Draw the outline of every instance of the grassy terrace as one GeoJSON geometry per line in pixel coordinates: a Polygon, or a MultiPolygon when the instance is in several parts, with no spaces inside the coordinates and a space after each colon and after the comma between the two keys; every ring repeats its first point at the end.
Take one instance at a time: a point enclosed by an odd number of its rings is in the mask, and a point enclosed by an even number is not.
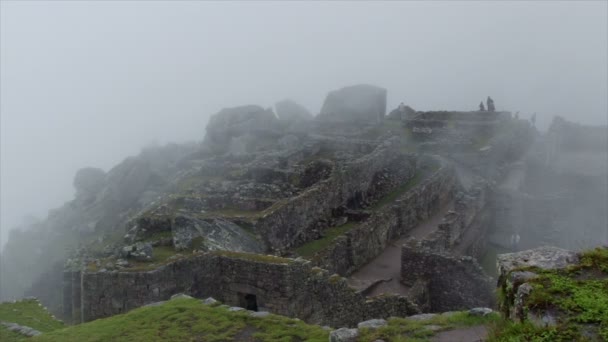
{"type": "MultiPolygon", "coordinates": [[[[8,302],[0,303],[0,321],[11,322],[27,326],[42,332],[51,331],[65,327],[63,323],[55,319],[40,305],[38,300],[23,300],[15,302],[8,302]]],[[[0,341],[7,342],[29,340],[23,336],[13,332],[0,325],[0,341]]]]}
{"type": "MultiPolygon", "coordinates": [[[[596,330],[601,340],[608,341],[608,248],[599,248],[587,252],[582,255],[580,264],[563,270],[542,270],[531,268],[526,269],[538,274],[538,277],[528,281],[533,286],[533,290],[526,302],[527,310],[549,310],[557,313],[560,318],[556,326],[542,328],[534,326],[531,322],[517,323],[505,321],[496,328],[495,335],[491,341],[501,342],[518,341],[583,341],[594,340],[583,337],[583,330],[596,330]]],[[[498,293],[504,307],[508,308],[509,303],[504,294],[498,293]]]]}
{"type": "Polygon", "coordinates": [[[359,341],[372,341],[381,340],[393,342],[418,342],[427,341],[439,331],[468,327],[472,326],[492,324],[500,320],[500,315],[493,313],[485,317],[468,315],[468,312],[457,312],[447,315],[438,315],[426,320],[414,320],[406,318],[392,318],[388,320],[388,325],[380,328],[376,330],[362,329],[359,341]]]}
{"type": "MultiPolygon", "coordinates": [[[[193,246],[190,250],[177,251],[171,246],[162,246],[154,247],[153,258],[151,261],[143,261],[129,260],[130,266],[121,271],[134,272],[152,270],[175,261],[189,258],[193,256],[202,254],[203,252],[196,251],[196,245],[201,244],[203,241],[197,240],[202,238],[193,239],[193,246]]],[[[279,264],[292,263],[291,259],[270,255],[240,252],[226,251],[214,251],[210,253],[220,256],[258,262],[279,264]]],[[[93,272],[99,271],[100,268],[103,268],[103,261],[102,266],[98,267],[95,263],[91,263],[88,267],[88,271],[93,272]]]]}
{"type": "Polygon", "coordinates": [[[225,307],[204,305],[197,299],[176,299],[159,306],[138,308],[125,314],[118,315],[46,333],[35,338],[31,341],[59,341],[63,342],[78,341],[183,341],[295,341],[327,341],[329,333],[319,326],[309,325],[301,321],[280,316],[272,315],[262,318],[251,317],[247,312],[230,312],[225,307]]]}
{"type": "Polygon", "coordinates": [[[344,234],[352,229],[358,225],[354,222],[349,222],[345,224],[340,226],[328,228],[324,233],[325,235],[320,239],[311,241],[297,248],[296,251],[299,255],[305,258],[309,258],[321,250],[331,245],[334,240],[338,237],[344,234]]]}
{"type": "Polygon", "coordinates": [[[397,198],[404,194],[420,183],[424,177],[424,173],[422,171],[418,170],[415,174],[410,180],[389,193],[369,208],[374,211],[378,210],[387,205],[394,202],[397,198]]]}

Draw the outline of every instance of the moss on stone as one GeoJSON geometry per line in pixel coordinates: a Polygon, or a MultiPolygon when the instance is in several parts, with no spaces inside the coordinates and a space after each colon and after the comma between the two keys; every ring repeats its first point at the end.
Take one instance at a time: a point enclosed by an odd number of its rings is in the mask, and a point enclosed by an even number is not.
{"type": "MultiPolygon", "coordinates": [[[[21,325],[30,327],[41,332],[47,332],[63,328],[64,324],[56,319],[42,306],[38,300],[34,299],[25,299],[14,302],[6,302],[0,303],[0,321],[15,323],[21,325]]],[[[0,325],[0,341],[10,342],[15,341],[29,340],[30,339],[11,331],[0,325]]]]}
{"type": "Polygon", "coordinates": [[[398,198],[405,193],[410,190],[421,182],[423,178],[423,172],[417,171],[414,176],[405,183],[395,189],[382,198],[369,208],[372,210],[378,210],[387,205],[394,202],[398,198]]]}
{"type": "Polygon", "coordinates": [[[357,223],[353,222],[349,222],[343,225],[329,228],[325,230],[324,235],[321,239],[311,241],[301,246],[296,249],[296,253],[301,256],[305,258],[310,258],[320,251],[326,248],[331,245],[334,240],[338,237],[343,235],[357,226],[357,223]]]}
{"type": "Polygon", "coordinates": [[[240,252],[228,251],[214,251],[213,254],[226,257],[264,263],[279,264],[286,264],[294,262],[292,259],[284,258],[276,256],[270,255],[266,255],[251,253],[240,252]]]}
{"type": "MultiPolygon", "coordinates": [[[[557,325],[553,327],[531,327],[531,322],[527,321],[520,323],[505,323],[495,329],[494,335],[494,341],[510,341],[509,337],[518,334],[524,334],[525,340],[552,341],[575,341],[584,340],[582,330],[589,330],[589,325],[597,327],[596,332],[603,340],[608,340],[608,248],[598,248],[581,254],[580,263],[564,269],[549,270],[527,267],[511,271],[531,271],[539,275],[527,281],[533,289],[525,302],[524,310],[530,313],[540,312],[549,310],[553,311],[558,318],[557,325]]],[[[509,311],[512,298],[507,298],[503,295],[503,308],[505,312],[509,311]]]]}
{"type": "Polygon", "coordinates": [[[368,329],[361,329],[359,341],[373,341],[377,340],[394,341],[426,341],[437,332],[452,329],[480,325],[487,325],[500,320],[500,316],[495,313],[490,314],[486,316],[473,316],[464,311],[448,314],[450,315],[437,315],[426,320],[416,320],[405,318],[392,318],[388,320],[388,325],[374,330],[368,329]],[[430,329],[429,326],[440,327],[436,330],[430,329]]]}

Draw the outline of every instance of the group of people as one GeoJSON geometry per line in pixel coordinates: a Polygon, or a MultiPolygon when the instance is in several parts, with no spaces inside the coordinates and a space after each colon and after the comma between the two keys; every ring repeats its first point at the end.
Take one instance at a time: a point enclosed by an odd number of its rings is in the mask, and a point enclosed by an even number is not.
{"type": "MultiPolygon", "coordinates": [[[[495,111],[495,107],[493,99],[489,96],[488,96],[486,101],[487,103],[487,111],[493,112],[495,111]]],[[[486,111],[486,107],[484,105],[483,101],[481,101],[479,106],[479,110],[482,111],[486,111]]]]}

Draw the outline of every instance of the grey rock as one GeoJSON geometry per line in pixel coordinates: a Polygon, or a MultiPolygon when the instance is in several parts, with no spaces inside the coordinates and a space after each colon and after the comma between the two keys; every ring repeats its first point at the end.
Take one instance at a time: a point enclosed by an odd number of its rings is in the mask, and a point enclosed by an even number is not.
{"type": "Polygon", "coordinates": [[[271,314],[270,313],[266,311],[261,311],[255,312],[256,311],[250,313],[250,314],[252,317],[256,317],[261,318],[266,317],[271,314]]]}
{"type": "Polygon", "coordinates": [[[319,115],[319,119],[342,121],[378,122],[384,118],[386,110],[386,103],[387,93],[386,89],[370,85],[355,85],[336,90],[329,93],[326,98],[319,115]]]}
{"type": "MultiPolygon", "coordinates": [[[[243,106],[223,109],[219,112],[211,117],[206,128],[205,145],[209,146],[218,152],[226,152],[233,138],[237,138],[244,135],[249,134],[253,137],[262,136],[268,136],[274,134],[278,134],[280,127],[279,120],[271,110],[264,110],[262,107],[254,105],[243,106]]],[[[249,144],[248,149],[254,147],[249,144]]]]}
{"type": "Polygon", "coordinates": [[[231,307],[227,310],[233,312],[240,311],[246,310],[244,308],[240,307],[231,307]]]}
{"type": "Polygon", "coordinates": [[[194,298],[190,296],[183,293],[177,293],[179,294],[175,294],[170,297],[171,300],[176,299],[180,299],[187,298],[185,299],[190,299],[194,298]]]}
{"type": "Polygon", "coordinates": [[[360,322],[357,327],[360,329],[362,328],[375,329],[379,328],[388,324],[386,320],[382,319],[373,319],[362,322],[360,322]]]}
{"type": "Polygon", "coordinates": [[[501,254],[497,256],[497,265],[500,276],[505,276],[516,268],[527,267],[537,267],[543,269],[560,269],[578,262],[578,256],[575,252],[555,247],[545,246],[537,248],[514,253],[501,254]]]}
{"type": "Polygon", "coordinates": [[[428,320],[436,316],[437,316],[437,314],[431,313],[426,313],[424,314],[419,314],[406,317],[407,319],[419,321],[426,320],[428,320]]]}
{"type": "Polygon", "coordinates": [[[330,333],[329,340],[331,342],[356,342],[359,335],[358,329],[341,328],[336,330],[335,330],[330,333]]]}
{"type": "Polygon", "coordinates": [[[1,325],[5,327],[9,330],[24,336],[30,337],[39,335],[42,333],[41,332],[32,328],[27,326],[23,326],[16,323],[0,321],[0,325],[1,325]]]}
{"type": "Polygon", "coordinates": [[[469,316],[470,315],[477,316],[486,316],[492,313],[493,311],[493,310],[489,308],[479,307],[477,308],[473,308],[468,311],[469,316]]]}
{"type": "Polygon", "coordinates": [[[291,123],[296,122],[307,121],[313,119],[313,116],[306,108],[292,100],[286,99],[287,100],[280,101],[275,104],[275,109],[279,120],[284,121],[291,123]]]}
{"type": "Polygon", "coordinates": [[[215,299],[211,297],[209,297],[203,300],[202,301],[203,304],[210,305],[220,302],[215,299]]]}

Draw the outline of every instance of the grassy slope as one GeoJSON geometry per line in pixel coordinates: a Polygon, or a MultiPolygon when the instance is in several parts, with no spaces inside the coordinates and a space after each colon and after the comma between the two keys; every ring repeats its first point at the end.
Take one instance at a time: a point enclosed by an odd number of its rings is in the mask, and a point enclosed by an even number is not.
{"type": "Polygon", "coordinates": [[[38,336],[32,341],[168,341],[228,341],[251,338],[262,341],[290,341],[295,340],[318,341],[327,341],[329,333],[318,326],[305,324],[301,321],[280,316],[272,315],[262,318],[251,317],[247,312],[230,312],[225,307],[204,305],[197,299],[176,299],[168,302],[163,305],[136,309],[125,314],[115,316],[58,330],[38,336]]]}
{"type": "Polygon", "coordinates": [[[439,315],[427,320],[413,320],[406,318],[392,318],[388,320],[388,325],[379,329],[375,330],[362,329],[359,341],[373,341],[381,339],[385,341],[396,342],[405,341],[409,342],[428,341],[431,336],[440,331],[473,326],[490,324],[499,320],[500,318],[496,312],[484,317],[468,315],[468,312],[457,312],[449,315],[439,315]],[[428,328],[430,326],[441,327],[436,332],[428,328]]]}
{"type": "MultiPolygon", "coordinates": [[[[53,318],[49,312],[36,300],[31,299],[14,302],[8,302],[0,303],[0,321],[11,322],[30,327],[42,332],[47,332],[65,327],[63,323],[53,318]]],[[[10,331],[4,327],[0,326],[0,341],[17,341],[26,339],[21,335],[10,331]]]]}

